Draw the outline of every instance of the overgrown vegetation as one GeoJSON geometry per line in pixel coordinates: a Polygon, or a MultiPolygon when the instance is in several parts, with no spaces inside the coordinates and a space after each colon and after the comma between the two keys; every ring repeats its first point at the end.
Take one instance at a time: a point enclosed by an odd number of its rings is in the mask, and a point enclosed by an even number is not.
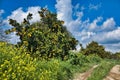
{"type": "Polygon", "coordinates": [[[1,79],[6,79],[11,80],[16,79],[31,80],[35,79],[36,80],[40,79],[41,80],[66,80],[70,78],[72,74],[71,72],[70,74],[71,71],[69,67],[73,66],[72,65],[66,62],[62,62],[61,60],[57,59],[52,59],[51,61],[41,60],[41,61],[36,58],[33,59],[29,54],[26,54],[26,50],[22,49],[24,48],[19,48],[19,49],[14,47],[13,45],[5,44],[7,43],[0,42],[0,60],[1,58],[0,62],[1,66],[0,64],[0,73],[1,79]]]}
{"type": "Polygon", "coordinates": [[[39,13],[41,18],[39,22],[33,23],[29,23],[32,18],[32,14],[28,14],[27,18],[24,19],[22,23],[19,23],[15,20],[10,19],[10,23],[13,27],[13,28],[6,31],[6,33],[16,32],[16,35],[20,36],[20,40],[22,41],[15,45],[5,42],[0,42],[0,80],[2,79],[11,80],[58,80],[66,80],[73,79],[73,77],[74,73],[79,72],[84,72],[88,70],[91,67],[96,64],[99,64],[99,66],[89,79],[90,80],[98,80],[103,78],[108,72],[111,67],[116,64],[119,64],[120,60],[119,62],[120,57],[119,53],[115,54],[111,54],[111,53],[105,51],[105,48],[101,45],[94,41],[87,45],[88,46],[84,49],[81,44],[81,48],[82,47],[80,52],[73,52],[73,51],[78,43],[78,42],[71,34],[63,25],[64,21],[57,20],[57,15],[53,13],[52,13],[46,9],[42,9],[37,13],[39,13]],[[99,78],[94,77],[99,70],[103,71],[103,74],[99,73],[101,75],[97,77],[99,78]],[[116,60],[118,61],[114,60],[113,59],[118,59],[116,60]]]}
{"type": "MultiPolygon", "coordinates": [[[[104,74],[99,74],[101,75],[105,75],[107,74],[106,70],[109,71],[109,69],[113,66],[113,62],[115,66],[115,64],[120,63],[120,61],[116,61],[114,60],[110,61],[108,58],[108,60],[100,58],[99,56],[93,55],[86,56],[80,53],[70,52],[69,59],[65,61],[63,61],[59,59],[54,59],[54,58],[48,61],[49,60],[34,58],[30,56],[32,55],[28,54],[27,55],[27,50],[22,48],[17,48],[13,45],[4,42],[0,42],[0,73],[1,79],[9,79],[7,80],[16,79],[25,79],[34,80],[32,79],[39,80],[37,79],[44,80],[68,80],[73,78],[74,73],[79,72],[84,72],[88,70],[89,70],[89,68],[96,64],[98,64],[101,66],[97,68],[103,71],[105,70],[104,74]]],[[[95,74],[96,76],[97,71],[100,72],[97,69],[96,72],[93,74],[94,80],[96,79],[97,80],[99,78],[94,77],[95,74]]],[[[103,79],[103,76],[102,77],[103,79]]]]}
{"type": "MultiPolygon", "coordinates": [[[[78,68],[78,72],[81,65],[81,69],[85,67],[84,66],[88,67],[84,69],[86,69],[90,67],[91,66],[85,66],[88,64],[85,64],[90,62],[84,62],[83,60],[82,65],[80,61],[78,64],[74,65],[71,64],[71,60],[63,61],[62,61],[59,59],[52,59],[49,61],[42,59],[44,60],[40,60],[36,58],[31,57],[29,54],[27,54],[25,49],[21,48],[19,48],[19,49],[12,45],[8,44],[4,42],[0,42],[0,64],[1,64],[0,68],[1,74],[0,72],[1,79],[9,79],[7,80],[16,79],[28,79],[32,80],[34,79],[38,80],[36,79],[45,80],[67,80],[71,78],[72,78],[74,72],[75,73],[78,68]]],[[[86,58],[84,57],[84,59],[88,60],[90,59],[86,57],[86,58]]],[[[83,59],[81,54],[81,60],[83,59]]]]}

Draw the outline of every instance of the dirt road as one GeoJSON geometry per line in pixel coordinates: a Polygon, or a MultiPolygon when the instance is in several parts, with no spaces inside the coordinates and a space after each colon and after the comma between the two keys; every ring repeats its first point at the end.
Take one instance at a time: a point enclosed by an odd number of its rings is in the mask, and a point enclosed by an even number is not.
{"type": "Polygon", "coordinates": [[[80,73],[76,74],[73,80],[87,80],[87,79],[91,74],[96,67],[98,67],[98,65],[94,65],[91,69],[83,73],[80,73]]]}
{"type": "MultiPolygon", "coordinates": [[[[109,74],[102,80],[120,80],[120,65],[115,65],[110,71],[109,74]]],[[[93,66],[90,70],[89,70],[83,73],[80,73],[76,74],[73,80],[87,80],[88,78],[89,77],[90,77],[93,71],[97,66],[98,68],[98,65],[93,66]]]]}
{"type": "Polygon", "coordinates": [[[106,77],[107,78],[102,79],[105,80],[120,80],[120,65],[117,65],[115,66],[111,69],[109,73],[106,77]]]}

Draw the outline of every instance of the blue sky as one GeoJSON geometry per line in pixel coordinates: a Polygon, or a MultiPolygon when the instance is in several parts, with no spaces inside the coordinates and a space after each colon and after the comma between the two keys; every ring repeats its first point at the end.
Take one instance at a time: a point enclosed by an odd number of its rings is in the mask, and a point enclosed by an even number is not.
{"type": "MultiPolygon", "coordinates": [[[[3,19],[3,22],[7,24],[6,25],[7,27],[11,25],[8,24],[8,19],[10,18],[15,19],[19,22],[21,22],[26,15],[30,12],[33,14],[34,14],[33,19],[31,22],[35,22],[40,20],[38,15],[37,12],[41,7],[47,7],[49,10],[58,14],[58,19],[66,21],[65,22],[65,24],[64,24],[67,28],[83,45],[84,46],[89,43],[89,42],[94,40],[101,44],[105,46],[106,50],[108,50],[114,52],[120,51],[120,34],[119,36],[120,30],[120,0],[80,0],[23,0],[25,1],[17,0],[0,0],[0,15],[3,19]]],[[[14,35],[13,34],[10,36],[14,37],[10,40],[13,42],[15,42],[19,39],[14,35]]]]}

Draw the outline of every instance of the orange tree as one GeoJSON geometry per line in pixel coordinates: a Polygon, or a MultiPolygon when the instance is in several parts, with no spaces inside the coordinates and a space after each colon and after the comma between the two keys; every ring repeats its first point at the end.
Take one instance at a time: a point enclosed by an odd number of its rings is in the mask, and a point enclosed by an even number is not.
{"type": "Polygon", "coordinates": [[[62,59],[63,61],[69,54],[69,50],[74,50],[78,42],[70,33],[66,28],[67,27],[63,26],[64,21],[58,20],[56,14],[52,13],[46,9],[41,9],[38,13],[40,16],[40,21],[35,23],[30,24],[30,20],[32,19],[32,14],[29,13],[27,17],[28,18],[25,18],[21,24],[16,21],[17,20],[10,19],[9,22],[13,27],[13,28],[6,31],[6,33],[16,32],[16,35],[20,36],[20,39],[22,41],[17,44],[20,46],[21,46],[25,47],[32,56],[35,56],[45,58],[49,58],[58,57],[62,59]]]}

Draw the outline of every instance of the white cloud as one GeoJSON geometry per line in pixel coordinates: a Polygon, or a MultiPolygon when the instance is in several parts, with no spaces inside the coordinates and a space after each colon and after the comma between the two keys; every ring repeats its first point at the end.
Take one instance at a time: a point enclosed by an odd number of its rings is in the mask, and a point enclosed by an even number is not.
{"type": "Polygon", "coordinates": [[[74,31],[78,30],[79,26],[81,23],[81,21],[80,20],[83,15],[84,15],[83,12],[80,12],[76,10],[75,16],[76,14],[77,19],[73,20],[72,15],[73,14],[74,14],[72,9],[74,8],[77,9],[79,8],[79,4],[78,4],[74,7],[72,6],[71,1],[72,0],[57,0],[57,4],[55,6],[57,10],[57,17],[60,21],[61,20],[65,21],[65,25],[70,32],[74,33],[74,31]]]}
{"type": "Polygon", "coordinates": [[[100,23],[103,18],[101,17],[97,17],[97,19],[96,19],[91,23],[90,24],[88,28],[90,31],[94,31],[98,29],[99,28],[97,24],[99,21],[100,23]]]}
{"type": "Polygon", "coordinates": [[[13,11],[11,15],[7,17],[7,22],[9,19],[13,19],[20,23],[24,20],[23,19],[27,17],[27,13],[23,12],[22,8],[18,8],[17,10],[13,11]]]}
{"type": "Polygon", "coordinates": [[[95,40],[101,43],[105,44],[116,43],[120,42],[120,37],[119,32],[120,34],[120,28],[118,28],[112,31],[106,32],[104,32],[100,33],[93,37],[94,39],[95,40]]]}
{"type": "Polygon", "coordinates": [[[76,12],[77,19],[73,20],[73,18],[70,22],[69,20],[69,23],[66,24],[67,27],[70,32],[74,33],[75,31],[79,31],[80,27],[79,27],[81,24],[81,17],[83,16],[83,12],[76,12]]]}
{"type": "Polygon", "coordinates": [[[7,17],[7,22],[9,19],[13,19],[20,23],[24,20],[23,19],[27,17],[28,13],[32,13],[34,15],[32,17],[34,18],[30,21],[32,22],[35,22],[40,20],[40,18],[38,12],[40,9],[41,8],[37,6],[35,7],[29,7],[27,11],[25,13],[22,8],[18,8],[18,9],[13,11],[11,15],[7,17]]]}
{"type": "Polygon", "coordinates": [[[108,19],[103,23],[102,28],[104,30],[113,30],[114,29],[116,24],[113,18],[110,18],[108,19]]]}
{"type": "MultiPolygon", "coordinates": [[[[120,29],[117,25],[116,27],[116,23],[113,17],[106,19],[108,20],[103,21],[103,17],[98,17],[92,21],[90,21],[89,17],[87,20],[83,21],[82,22],[82,17],[84,17],[84,10],[85,9],[82,5],[81,7],[80,4],[76,4],[76,6],[72,6],[71,1],[72,0],[59,0],[59,1],[57,0],[56,9],[57,9],[58,19],[66,21],[65,22],[65,24],[67,28],[83,45],[84,46],[93,40],[98,42],[106,47],[106,51],[107,50],[114,52],[119,51],[120,47],[120,37],[119,32],[120,34],[120,29]],[[77,19],[73,19],[73,16],[77,17],[75,18],[77,19]],[[82,6],[84,8],[83,10],[81,10],[82,6]]],[[[101,3],[97,5],[90,4],[89,6],[88,6],[90,10],[95,9],[93,10],[97,10],[101,7],[101,3]]]]}
{"type": "Polygon", "coordinates": [[[20,42],[19,36],[15,35],[16,33],[17,32],[12,32],[14,33],[9,34],[10,38],[9,42],[13,44],[17,44],[17,42],[20,42]]]}
{"type": "Polygon", "coordinates": [[[83,41],[90,38],[91,37],[95,35],[95,33],[93,32],[89,32],[83,31],[80,33],[81,37],[81,41],[83,41]]]}
{"type": "Polygon", "coordinates": [[[116,52],[120,52],[120,41],[119,43],[111,44],[104,44],[105,48],[106,46],[106,51],[110,51],[114,53],[116,52]]]}
{"type": "Polygon", "coordinates": [[[89,9],[92,10],[97,10],[101,7],[101,3],[100,3],[96,5],[93,4],[89,4],[89,9]]]}
{"type": "MultiPolygon", "coordinates": [[[[20,23],[22,22],[24,18],[26,18],[29,13],[32,13],[33,14],[32,18],[33,16],[32,20],[29,21],[32,23],[38,21],[40,21],[40,17],[38,13],[38,12],[40,9],[40,7],[38,6],[34,6],[36,7],[28,7],[27,11],[23,11],[23,9],[21,8],[17,8],[19,9],[14,10],[10,16],[9,15],[5,21],[4,19],[4,23],[8,24],[6,25],[10,27],[11,27],[9,24],[8,20],[11,19],[13,19],[20,23]]],[[[19,41],[20,41],[18,36],[15,35],[15,33],[11,33],[10,36],[11,37],[10,42],[14,44],[15,44],[19,41]]]]}
{"type": "Polygon", "coordinates": [[[40,21],[40,17],[38,13],[38,12],[40,9],[40,7],[29,7],[28,9],[28,13],[32,13],[33,14],[32,18],[33,17],[31,21],[32,22],[40,21]]]}
{"type": "Polygon", "coordinates": [[[82,11],[86,9],[85,7],[81,5],[81,7],[79,3],[77,3],[74,7],[73,5],[73,9],[76,11],[82,10],[80,11],[82,11]]]}
{"type": "Polygon", "coordinates": [[[57,4],[55,6],[57,10],[57,15],[58,13],[57,18],[60,20],[64,20],[66,25],[67,24],[72,20],[72,15],[71,17],[72,13],[72,7],[71,0],[57,0],[57,4]]]}

